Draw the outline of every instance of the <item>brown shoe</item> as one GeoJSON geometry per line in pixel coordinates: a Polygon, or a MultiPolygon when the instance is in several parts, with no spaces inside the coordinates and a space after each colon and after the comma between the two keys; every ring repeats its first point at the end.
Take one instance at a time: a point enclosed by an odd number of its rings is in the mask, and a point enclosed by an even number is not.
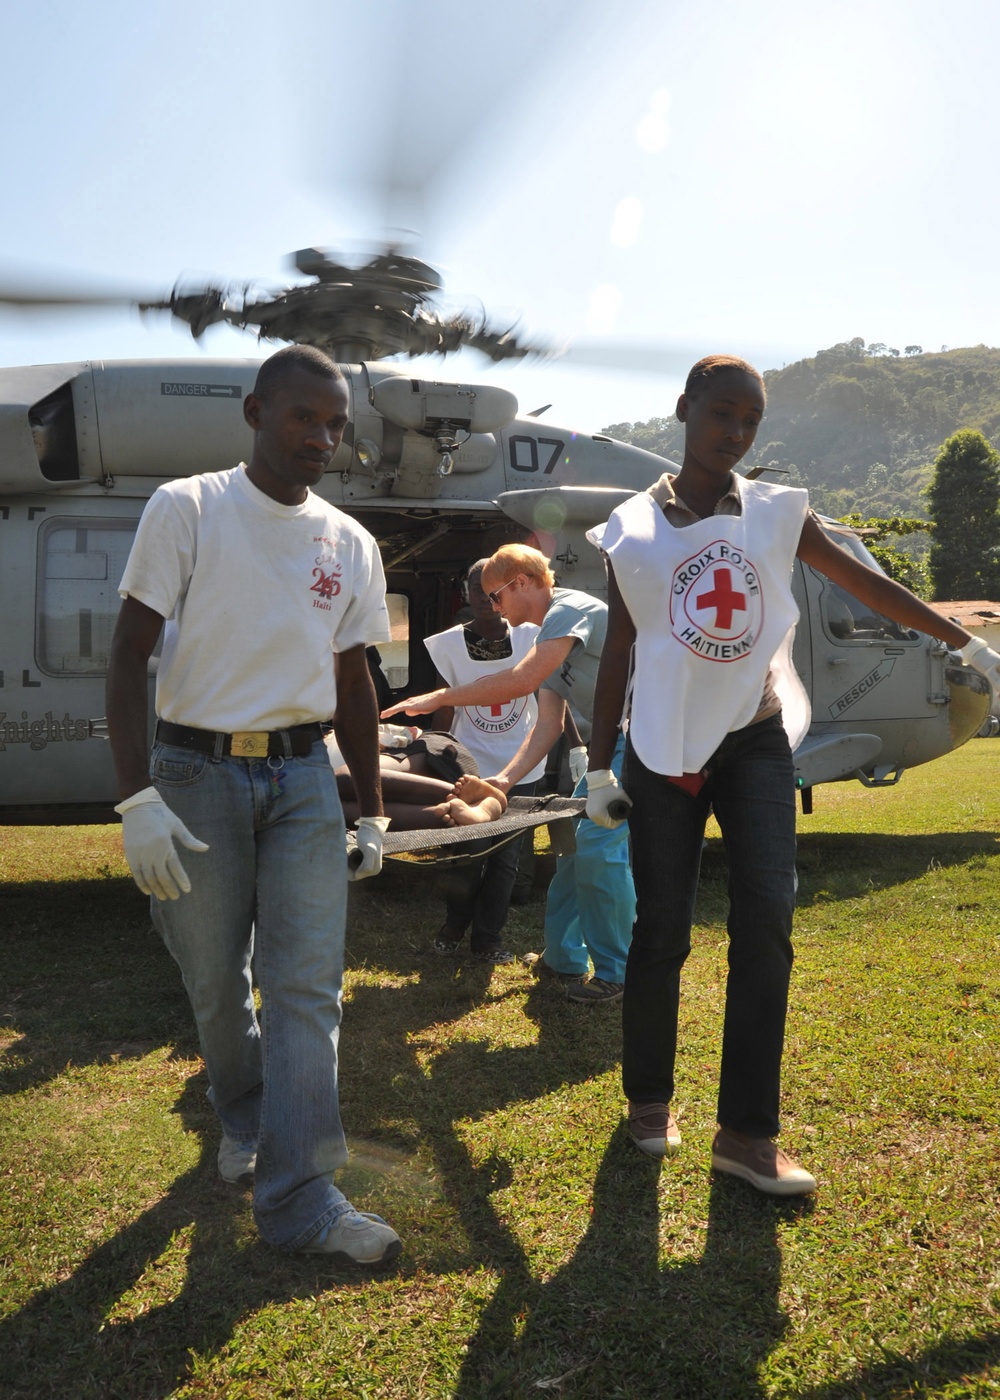
{"type": "Polygon", "coordinates": [[[564,974],[551,967],[545,960],[543,954],[531,952],[523,956],[521,960],[522,964],[531,971],[534,976],[540,978],[557,980],[567,987],[581,985],[588,981],[588,974],[564,974]]]}
{"type": "Polygon", "coordinates": [[[790,1158],[769,1137],[754,1138],[719,1127],[712,1145],[712,1166],[715,1170],[742,1178],[764,1193],[775,1196],[788,1196],[810,1194],[818,1188],[814,1177],[790,1158]]]}
{"type": "Polygon", "coordinates": [[[633,1103],[629,1101],[628,1106],[627,1126],[631,1137],[638,1148],[649,1155],[660,1158],[676,1155],[681,1145],[681,1135],[668,1105],[661,1103],[633,1103]]]}

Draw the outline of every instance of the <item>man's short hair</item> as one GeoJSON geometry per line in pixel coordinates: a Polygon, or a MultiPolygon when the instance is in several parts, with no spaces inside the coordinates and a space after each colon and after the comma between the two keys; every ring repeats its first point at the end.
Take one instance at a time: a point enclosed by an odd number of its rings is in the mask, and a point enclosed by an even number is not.
{"type": "Polygon", "coordinates": [[[556,580],[545,555],[535,548],[521,544],[511,544],[500,547],[487,561],[487,568],[491,578],[495,578],[498,584],[508,582],[518,575],[523,574],[544,586],[553,587],[556,580]]]}
{"type": "Polygon", "coordinates": [[[252,393],[257,397],[263,399],[292,374],[302,371],[333,380],[342,380],[344,376],[339,366],[322,351],[313,345],[288,345],[273,354],[260,366],[252,393]]]}
{"type": "Polygon", "coordinates": [[[491,562],[489,557],[482,557],[471,564],[467,569],[464,576],[463,581],[467,583],[472,576],[477,574],[481,574],[484,570],[491,562]]]}

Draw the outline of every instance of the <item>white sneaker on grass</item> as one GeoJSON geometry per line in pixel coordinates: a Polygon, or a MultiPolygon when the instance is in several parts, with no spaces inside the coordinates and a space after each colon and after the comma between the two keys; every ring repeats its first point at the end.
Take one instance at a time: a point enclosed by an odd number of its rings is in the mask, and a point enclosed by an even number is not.
{"type": "Polygon", "coordinates": [[[358,1212],[352,1206],[302,1248],[300,1252],[326,1255],[338,1263],[376,1266],[387,1263],[396,1258],[402,1250],[402,1242],[394,1230],[378,1215],[358,1212]]]}

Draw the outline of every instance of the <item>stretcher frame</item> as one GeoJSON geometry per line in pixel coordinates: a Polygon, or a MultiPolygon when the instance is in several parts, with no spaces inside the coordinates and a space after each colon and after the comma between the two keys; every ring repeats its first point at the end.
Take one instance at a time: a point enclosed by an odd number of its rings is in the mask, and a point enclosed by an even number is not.
{"type": "MultiPolygon", "coordinates": [[[[492,821],[466,826],[429,829],[389,830],[383,835],[382,860],[394,859],[411,866],[436,868],[443,865],[459,865],[482,859],[521,836],[526,830],[555,821],[582,817],[586,803],[584,798],[568,798],[553,794],[511,797],[504,815],[492,821]]],[[[359,860],[353,832],[348,832],[348,861],[359,860]]]]}

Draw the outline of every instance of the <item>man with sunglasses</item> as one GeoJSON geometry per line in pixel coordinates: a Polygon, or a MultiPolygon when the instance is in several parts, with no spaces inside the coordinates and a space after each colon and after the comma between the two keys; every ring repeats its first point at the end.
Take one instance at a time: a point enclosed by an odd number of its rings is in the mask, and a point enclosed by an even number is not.
{"type": "MultiPolygon", "coordinates": [[[[586,741],[589,736],[595,683],[607,625],[606,604],[578,590],[558,588],[545,555],[526,545],[506,545],[489,558],[482,572],[482,586],[492,604],[513,628],[528,621],[540,627],[531,650],[517,664],[474,681],[406,699],[383,713],[429,714],[445,706],[495,706],[538,691],[539,715],[534,729],[511,761],[491,780],[508,790],[546,754],[562,733],[567,703],[586,741]]],[[[584,1004],[604,1004],[620,1000],[635,908],[635,898],[628,858],[627,826],[609,830],[582,818],[577,824],[575,854],[561,858],[546,901],[544,953],[527,955],[524,961],[538,975],[559,978],[570,1000],[584,1004]]],[[[621,735],[610,770],[619,777],[624,745],[621,735]]],[[[586,794],[586,777],[579,776],[576,792],[586,794]]]]}

